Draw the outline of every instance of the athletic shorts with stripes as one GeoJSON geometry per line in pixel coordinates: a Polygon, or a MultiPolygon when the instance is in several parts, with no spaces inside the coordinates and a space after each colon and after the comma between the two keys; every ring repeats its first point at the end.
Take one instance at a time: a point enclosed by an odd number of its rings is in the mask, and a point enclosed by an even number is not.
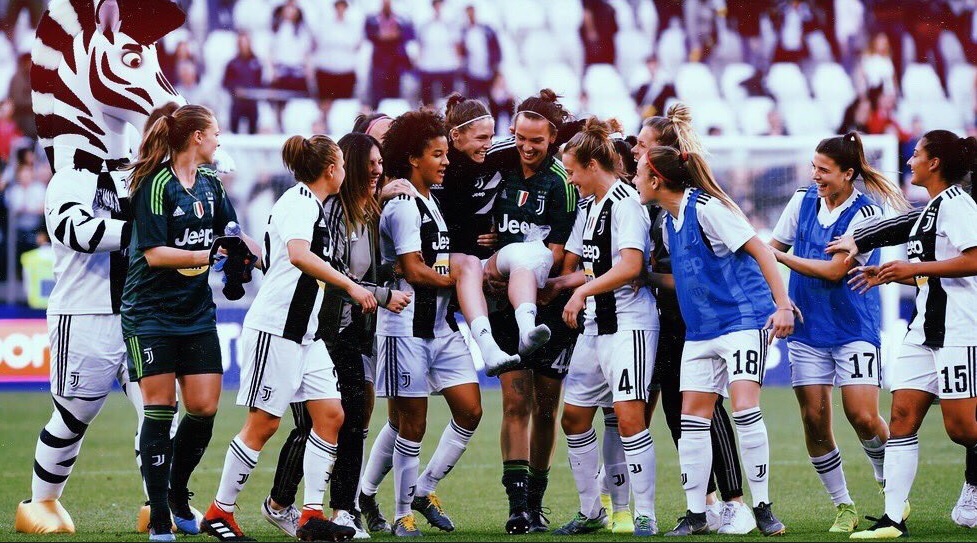
{"type": "Polygon", "coordinates": [[[617,402],[638,400],[647,401],[647,394],[654,370],[659,330],[622,330],[613,334],[597,335],[580,335],[573,350],[568,373],[565,379],[564,403],[580,407],[611,407],[617,402]]]}
{"type": "Polygon", "coordinates": [[[788,352],[791,374],[791,382],[793,387],[816,385],[838,386],[861,385],[880,387],[882,382],[881,367],[881,349],[871,343],[864,341],[855,341],[835,347],[824,348],[811,346],[797,341],[788,341],[788,352]]]}
{"type": "Polygon", "coordinates": [[[446,336],[427,339],[411,337],[377,336],[376,393],[378,397],[427,397],[433,393],[462,384],[479,383],[471,353],[460,332],[455,332],[446,336]]]}
{"type": "Polygon", "coordinates": [[[105,314],[101,315],[51,315],[47,316],[51,356],[50,373],[51,395],[69,398],[98,398],[110,393],[115,383],[124,384],[129,382],[127,368],[125,344],[123,340],[120,315],[105,314]]]}
{"type": "Polygon", "coordinates": [[[314,400],[341,399],[333,362],[323,341],[317,340],[305,345],[265,332],[244,328],[241,335],[242,355],[241,379],[237,397],[237,405],[258,409],[280,418],[288,411],[290,404],[314,400]]]}
{"type": "Polygon", "coordinates": [[[188,335],[154,336],[133,336],[125,339],[130,380],[135,382],[149,376],[173,373],[178,377],[186,375],[205,374],[223,374],[221,351],[217,331],[211,331],[188,335]]]}
{"type": "Polygon", "coordinates": [[[898,358],[885,366],[890,379],[890,387],[892,391],[907,389],[919,390],[936,395],[943,400],[966,399],[977,397],[977,387],[974,382],[977,377],[977,346],[950,346],[935,348],[907,343],[902,344],[898,358]]]}
{"type": "Polygon", "coordinates": [[[742,380],[752,381],[762,385],[768,346],[769,330],[752,329],[732,332],[711,339],[694,341],[686,341],[683,353],[680,382],[680,390],[726,395],[726,389],[729,383],[742,380]]]}

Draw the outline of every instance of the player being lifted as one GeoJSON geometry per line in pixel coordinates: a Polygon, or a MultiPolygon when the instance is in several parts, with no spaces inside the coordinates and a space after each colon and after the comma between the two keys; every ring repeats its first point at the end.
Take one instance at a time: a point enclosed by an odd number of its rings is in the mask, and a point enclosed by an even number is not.
{"type": "MultiPolygon", "coordinates": [[[[122,298],[122,328],[127,350],[130,380],[139,382],[145,404],[140,446],[143,476],[150,503],[150,540],[172,541],[170,510],[179,529],[188,533],[197,533],[199,529],[189,506],[188,480],[210,442],[221,389],[222,368],[213,297],[208,281],[215,231],[222,232],[237,216],[215,172],[202,165],[213,163],[218,144],[219,128],[212,112],[202,106],[183,106],[157,120],[143,138],[138,160],[132,167],[130,187],[133,203],[133,227],[128,274],[122,298]],[[176,379],[179,383],[186,412],[171,442],[170,427],[176,411],[176,379]]],[[[253,252],[261,252],[251,239],[244,237],[253,252]]]]}
{"type": "Polygon", "coordinates": [[[632,283],[642,276],[648,258],[650,219],[633,188],[621,181],[620,160],[609,134],[618,128],[591,117],[584,129],[563,146],[562,160],[570,180],[586,203],[582,204],[566,249],[566,259],[582,263],[583,269],[555,280],[555,289],[576,289],[563,310],[563,319],[569,328],[578,328],[578,318],[583,310],[583,333],[577,338],[567,375],[562,424],[567,438],[570,463],[580,500],[580,510],[574,518],[553,533],[561,536],[594,532],[607,524],[607,515],[600,501],[598,444],[593,420],[598,408],[614,407],[635,499],[634,535],[642,538],[658,533],[655,512],[655,452],[647,421],[647,394],[654,366],[659,324],[655,300],[648,288],[632,289],[632,283]]]}
{"type": "MultiPolygon", "coordinates": [[[[853,132],[820,141],[812,161],[812,185],[796,191],[776,225],[771,243],[777,260],[790,268],[789,295],[805,317],[788,341],[792,385],[799,402],[810,459],[837,510],[830,532],[853,532],[859,519],[845,479],[841,457],[832,432],[831,389],[837,384],[841,389],[845,414],[858,435],[879,484],[883,481],[883,461],[888,428],[878,409],[878,394],[881,383],[881,301],[877,290],[861,297],[843,281],[856,262],[849,263],[842,253],[827,257],[824,247],[834,238],[876,223],[882,218],[882,210],[875,202],[884,202],[900,210],[909,207],[900,191],[867,163],[860,138],[853,132]],[[872,198],[855,188],[854,183],[861,176],[872,198]]],[[[879,254],[870,252],[858,257],[857,265],[878,265],[879,254]]]]}
{"type": "Polygon", "coordinates": [[[772,336],[784,338],[793,331],[794,312],[771,252],[759,238],[727,194],[718,186],[708,165],[700,155],[685,153],[670,147],[654,147],[641,159],[635,181],[643,203],[654,202],[667,210],[665,243],[670,251],[676,291],[687,331],[682,361],[681,384],[683,395],[682,424],[678,451],[689,510],[669,536],[684,536],[708,532],[706,510],[706,486],[713,461],[709,433],[717,398],[729,387],[742,457],[745,463],[758,527],[766,536],[782,533],[786,528],[772,513],[768,489],[769,447],[766,427],[758,404],[767,349],[772,336]]]}
{"type": "MultiPolygon", "coordinates": [[[[397,419],[387,424],[397,429],[393,457],[395,508],[394,536],[405,537],[420,536],[411,508],[420,511],[432,525],[444,531],[452,531],[455,525],[444,512],[434,492],[436,486],[459,461],[476,429],[482,414],[478,380],[470,353],[449,308],[454,281],[450,274],[450,239],[437,199],[431,196],[431,187],[442,182],[448,164],[446,131],[441,116],[425,111],[411,111],[397,118],[392,124],[383,145],[384,165],[391,175],[409,180],[414,194],[397,196],[385,205],[380,220],[380,243],[383,262],[396,267],[398,289],[413,293],[413,301],[400,315],[382,309],[378,315],[376,388],[379,396],[387,398],[397,419]],[[423,473],[418,476],[420,446],[426,427],[428,396],[435,391],[444,396],[452,415],[435,452],[423,473]]],[[[360,504],[366,511],[365,499],[361,493],[360,504]]]]}

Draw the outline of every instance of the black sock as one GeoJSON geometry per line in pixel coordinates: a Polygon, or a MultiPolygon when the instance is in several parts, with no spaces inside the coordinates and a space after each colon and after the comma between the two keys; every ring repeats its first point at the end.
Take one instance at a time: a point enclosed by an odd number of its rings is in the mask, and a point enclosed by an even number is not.
{"type": "Polygon", "coordinates": [[[966,465],[965,474],[966,482],[971,485],[977,486],[977,445],[975,445],[966,449],[966,465]]]}
{"type": "Polygon", "coordinates": [[[530,466],[528,472],[528,507],[530,510],[537,511],[541,510],[543,498],[548,485],[549,468],[542,470],[530,466]]]}
{"type": "Polygon", "coordinates": [[[525,460],[515,460],[513,461],[504,461],[502,483],[505,487],[509,502],[510,514],[528,510],[529,461],[525,460]]]}
{"type": "Polygon", "coordinates": [[[215,416],[204,417],[187,413],[181,420],[173,441],[173,459],[170,480],[170,488],[179,493],[185,492],[191,475],[203,456],[212,436],[215,416]]]}
{"type": "Polygon", "coordinates": [[[170,430],[176,411],[175,406],[161,405],[145,405],[144,416],[140,437],[140,453],[142,461],[142,470],[151,507],[150,526],[158,533],[169,532],[171,527],[170,513],[168,502],[169,479],[173,447],[170,437],[170,430]]]}

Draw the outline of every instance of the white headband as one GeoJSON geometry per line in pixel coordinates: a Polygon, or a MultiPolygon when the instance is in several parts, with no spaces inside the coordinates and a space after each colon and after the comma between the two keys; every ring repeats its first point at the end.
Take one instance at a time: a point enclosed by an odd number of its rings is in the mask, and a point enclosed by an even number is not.
{"type": "Polygon", "coordinates": [[[485,114],[462,123],[454,127],[454,129],[459,129],[464,126],[485,119],[493,119],[492,115],[488,114],[485,114]]]}
{"type": "Polygon", "coordinates": [[[528,114],[545,120],[555,129],[553,130],[558,130],[557,126],[551,121],[543,115],[534,111],[528,110],[523,110],[516,113],[514,120],[513,118],[513,123],[515,122],[515,118],[518,118],[518,116],[524,114],[528,114]]]}

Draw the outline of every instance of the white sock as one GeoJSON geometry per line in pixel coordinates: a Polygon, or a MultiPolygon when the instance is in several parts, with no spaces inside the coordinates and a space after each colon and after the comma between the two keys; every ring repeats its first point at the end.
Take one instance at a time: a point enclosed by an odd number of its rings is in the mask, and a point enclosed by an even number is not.
{"type": "Polygon", "coordinates": [[[618,429],[618,420],[615,414],[611,413],[604,416],[604,423],[605,429],[602,440],[602,456],[603,462],[601,482],[601,493],[610,495],[614,512],[629,510],[630,488],[628,472],[625,453],[618,429]]]}
{"type": "Polygon", "coordinates": [[[398,430],[390,425],[388,420],[380,430],[372,447],[361,478],[361,489],[363,493],[371,496],[376,494],[379,486],[388,472],[392,468],[394,445],[398,435],[398,430]]]}
{"type": "Polygon", "coordinates": [[[655,520],[656,478],[656,460],[654,443],[650,432],[646,429],[641,432],[630,437],[622,437],[621,439],[627,460],[629,474],[635,498],[635,516],[647,516],[655,520]]]}
{"type": "Polygon", "coordinates": [[[398,436],[396,440],[393,457],[394,481],[394,493],[396,501],[395,510],[395,519],[399,519],[411,513],[411,504],[415,495],[419,466],[419,456],[421,444],[398,436]]]}
{"type": "Polygon", "coordinates": [[[312,430],[309,435],[303,462],[304,474],[304,493],[303,508],[322,509],[325,492],[337,455],[337,445],[329,443],[318,435],[312,430]]]}
{"type": "Polygon", "coordinates": [[[865,453],[873,467],[874,475],[876,481],[881,483],[884,479],[884,461],[886,444],[877,436],[869,440],[862,440],[861,442],[865,453]]]}
{"type": "Polygon", "coordinates": [[[483,356],[501,350],[493,336],[490,322],[487,316],[481,316],[474,319],[470,325],[471,335],[483,356]]]}
{"type": "Polygon", "coordinates": [[[435,452],[417,481],[416,496],[423,497],[433,493],[439,481],[443,479],[455,466],[465,451],[469,442],[474,434],[474,430],[467,430],[457,425],[452,418],[444,431],[435,452]]]}
{"type": "Polygon", "coordinates": [[[231,441],[226,454],[221,477],[215,500],[218,507],[226,512],[231,513],[235,511],[237,498],[250,476],[258,461],[260,452],[249,448],[239,436],[236,437],[231,441]]]}
{"type": "Polygon", "coordinates": [[[589,518],[596,518],[601,508],[599,486],[597,479],[599,468],[599,457],[596,431],[592,428],[585,433],[566,436],[568,447],[568,454],[570,466],[578,492],[580,503],[580,512],[589,518]]]}
{"type": "Polygon", "coordinates": [[[106,401],[107,396],[91,401],[52,396],[55,408],[50,419],[42,430],[36,443],[32,483],[32,500],[36,501],[55,500],[60,498],[81,448],[84,435],[88,426],[95,418],[106,401]]]}
{"type": "Polygon", "coordinates": [[[905,502],[908,498],[917,471],[919,452],[918,437],[915,433],[909,436],[898,438],[890,438],[886,444],[884,463],[885,485],[885,512],[893,522],[901,522],[905,502]]]}
{"type": "Polygon", "coordinates": [[[687,499],[687,508],[693,513],[704,513],[706,509],[706,492],[712,464],[712,448],[710,434],[711,420],[697,416],[682,414],[681,419],[681,437],[678,443],[678,448],[683,486],[687,499]]]}
{"type": "Polygon", "coordinates": [[[770,503],[768,487],[769,469],[769,446],[767,430],[759,407],[753,408],[733,413],[733,417],[739,439],[741,454],[744,468],[746,472],[754,508],[761,503],[770,503]]]}
{"type": "Polygon", "coordinates": [[[536,327],[537,308],[536,304],[530,303],[524,303],[515,309],[515,317],[519,331],[520,337],[524,337],[536,327]]]}
{"type": "Polygon", "coordinates": [[[839,449],[836,448],[823,456],[815,457],[810,457],[811,462],[817,472],[820,479],[835,506],[842,504],[852,504],[853,502],[849,493],[842,465],[842,458],[839,449]]]}

